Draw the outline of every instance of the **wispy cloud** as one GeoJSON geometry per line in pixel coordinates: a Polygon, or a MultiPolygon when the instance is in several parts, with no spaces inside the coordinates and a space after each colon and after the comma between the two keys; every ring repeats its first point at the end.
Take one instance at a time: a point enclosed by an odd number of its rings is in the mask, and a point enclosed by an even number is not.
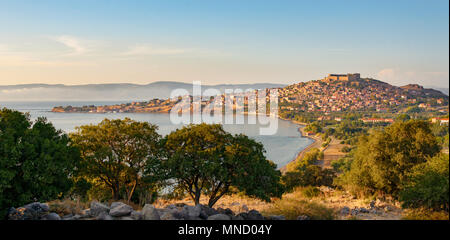
{"type": "Polygon", "coordinates": [[[64,45],[72,51],[68,54],[71,55],[81,55],[87,53],[90,49],[87,47],[85,42],[79,38],[73,36],[65,35],[61,35],[63,36],[52,37],[52,39],[64,45]]]}
{"type": "Polygon", "coordinates": [[[162,47],[158,47],[148,44],[141,44],[139,45],[135,45],[131,47],[125,52],[121,55],[129,56],[150,55],[176,55],[188,53],[193,51],[193,49],[176,48],[162,47]]]}

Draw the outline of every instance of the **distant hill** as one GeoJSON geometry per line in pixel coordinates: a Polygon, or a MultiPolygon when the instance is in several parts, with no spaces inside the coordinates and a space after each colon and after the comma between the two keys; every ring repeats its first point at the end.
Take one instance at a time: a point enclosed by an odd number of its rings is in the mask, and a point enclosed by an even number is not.
{"type": "Polygon", "coordinates": [[[409,84],[407,85],[399,87],[405,90],[414,95],[425,95],[431,97],[441,97],[447,95],[448,97],[448,91],[445,95],[443,92],[436,89],[428,88],[424,88],[423,86],[416,84],[409,84]]]}
{"type": "MultiPolygon", "coordinates": [[[[47,84],[33,84],[11,85],[0,86],[0,101],[60,101],[64,100],[75,101],[79,100],[98,101],[134,101],[147,100],[155,98],[161,98],[165,99],[170,97],[171,91],[179,88],[184,89],[192,93],[192,84],[179,82],[160,81],[144,85],[123,83],[113,84],[97,84],[75,85],[69,85],[57,84],[53,85],[47,84]]],[[[285,87],[281,84],[263,83],[256,83],[254,84],[231,84],[209,85],[202,85],[202,91],[212,87],[223,93],[227,89],[259,89],[285,87]]]]}

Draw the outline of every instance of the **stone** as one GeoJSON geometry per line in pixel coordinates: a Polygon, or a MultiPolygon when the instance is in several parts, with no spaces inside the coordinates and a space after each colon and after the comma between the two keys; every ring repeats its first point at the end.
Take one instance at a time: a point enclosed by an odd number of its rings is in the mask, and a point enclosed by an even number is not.
{"type": "Polygon", "coordinates": [[[8,212],[8,219],[13,220],[38,220],[43,216],[48,214],[49,212],[49,206],[46,204],[41,203],[37,202],[34,202],[18,208],[17,209],[13,208],[10,208],[8,212]]]}
{"type": "Polygon", "coordinates": [[[92,201],[90,205],[90,208],[89,215],[93,217],[97,217],[100,213],[104,212],[109,213],[110,209],[109,207],[103,204],[96,201],[92,201]]]}
{"type": "MultiPolygon", "coordinates": [[[[144,219],[144,215],[140,212],[134,211],[132,211],[130,215],[130,217],[134,219],[135,220],[142,220],[144,219]]],[[[158,216],[159,218],[159,215],[158,216]]]]}
{"type": "Polygon", "coordinates": [[[229,215],[234,215],[234,213],[231,209],[227,208],[228,209],[218,208],[217,211],[219,213],[229,215]]]}
{"type": "Polygon", "coordinates": [[[359,212],[364,213],[369,213],[369,210],[363,207],[362,206],[359,210],[359,212]]]}
{"type": "Polygon", "coordinates": [[[113,217],[119,217],[126,216],[130,215],[130,214],[133,210],[134,209],[130,206],[126,204],[120,202],[115,205],[114,206],[114,207],[110,209],[109,214],[110,215],[113,217]]]}
{"type": "Polygon", "coordinates": [[[346,206],[344,206],[340,211],[341,214],[344,215],[348,215],[350,212],[350,208],[346,206]]]}
{"type": "Polygon", "coordinates": [[[302,216],[298,216],[297,219],[298,220],[310,220],[310,217],[306,215],[300,215],[302,216]]]}
{"type": "Polygon", "coordinates": [[[183,215],[185,215],[188,219],[195,218],[199,217],[201,213],[202,209],[200,205],[193,206],[185,205],[183,208],[183,215]]]}
{"type": "Polygon", "coordinates": [[[359,210],[355,208],[356,209],[352,209],[350,214],[353,216],[355,216],[359,214],[359,210]]]}
{"type": "Polygon", "coordinates": [[[61,218],[58,214],[54,213],[50,213],[41,217],[41,220],[61,220],[61,218]]]}
{"type": "Polygon", "coordinates": [[[231,217],[225,214],[217,214],[215,215],[210,216],[206,219],[209,220],[231,220],[231,217]]]}
{"type": "Polygon", "coordinates": [[[235,216],[233,216],[232,215],[231,220],[245,220],[243,216],[239,215],[235,216]]]}
{"type": "Polygon", "coordinates": [[[120,202],[112,202],[110,206],[110,209],[114,208],[125,203],[120,202]]]}
{"type": "Polygon", "coordinates": [[[219,213],[218,211],[214,209],[204,205],[198,205],[201,207],[201,211],[200,215],[205,219],[206,219],[210,216],[215,215],[219,213]]]}
{"type": "Polygon", "coordinates": [[[94,219],[99,220],[114,220],[114,218],[106,212],[102,212],[94,219]]]}
{"type": "Polygon", "coordinates": [[[126,216],[122,217],[121,216],[120,220],[135,220],[133,218],[126,216]]]}
{"type": "Polygon", "coordinates": [[[74,219],[74,215],[72,214],[66,214],[68,215],[64,215],[62,218],[62,220],[74,220],[73,217],[74,219]]]}
{"type": "Polygon", "coordinates": [[[179,220],[179,219],[175,217],[172,213],[173,212],[168,211],[166,212],[163,214],[162,214],[160,219],[163,220],[179,220]]]}
{"type": "Polygon", "coordinates": [[[286,218],[282,215],[276,215],[274,216],[270,216],[269,219],[272,220],[286,220],[286,218]]]}
{"type": "Polygon", "coordinates": [[[149,204],[145,204],[145,205],[141,212],[144,220],[160,220],[160,216],[157,210],[153,205],[149,204]]]}
{"type": "Polygon", "coordinates": [[[264,220],[264,218],[259,212],[255,210],[252,210],[247,213],[247,217],[246,220],[264,220]]]}
{"type": "Polygon", "coordinates": [[[376,203],[376,201],[374,200],[372,200],[369,205],[370,205],[370,208],[374,208],[376,203]]]}
{"type": "Polygon", "coordinates": [[[233,206],[239,206],[241,204],[238,202],[234,202],[230,205],[233,206]]]}
{"type": "Polygon", "coordinates": [[[242,211],[246,212],[250,211],[249,210],[248,206],[244,204],[243,206],[242,204],[242,211]]]}

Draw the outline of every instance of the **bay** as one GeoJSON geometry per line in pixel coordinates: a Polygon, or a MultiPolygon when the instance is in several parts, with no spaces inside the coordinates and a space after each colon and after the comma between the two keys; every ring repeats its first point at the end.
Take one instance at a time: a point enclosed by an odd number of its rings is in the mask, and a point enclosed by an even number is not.
{"type": "MultiPolygon", "coordinates": [[[[38,117],[46,117],[57,128],[69,133],[74,131],[76,126],[91,124],[97,124],[106,118],[113,119],[123,119],[127,117],[137,121],[146,121],[159,126],[158,132],[162,135],[166,135],[175,130],[183,126],[179,124],[173,124],[170,120],[170,115],[161,113],[64,113],[55,113],[50,110],[55,106],[61,106],[108,105],[112,104],[123,103],[119,101],[98,102],[88,101],[66,102],[49,102],[33,101],[10,102],[0,102],[0,108],[5,107],[23,112],[28,112],[33,121],[38,117]]],[[[250,115],[245,115],[245,124],[224,124],[224,129],[229,132],[235,134],[242,133],[262,143],[266,150],[266,157],[270,160],[277,164],[277,168],[281,168],[291,161],[294,160],[298,153],[312,143],[311,139],[302,136],[298,130],[298,125],[288,121],[277,119],[278,123],[278,129],[275,135],[259,135],[259,128],[268,126],[262,125],[256,120],[256,124],[247,124],[250,119],[258,116],[250,115]]]]}

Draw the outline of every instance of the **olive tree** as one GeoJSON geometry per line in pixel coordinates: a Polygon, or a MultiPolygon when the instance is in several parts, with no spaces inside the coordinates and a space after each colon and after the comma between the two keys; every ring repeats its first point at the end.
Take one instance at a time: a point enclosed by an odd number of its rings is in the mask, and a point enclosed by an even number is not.
{"type": "Polygon", "coordinates": [[[265,158],[263,145],[243,135],[232,135],[224,131],[221,125],[200,124],[187,126],[170,133],[165,140],[165,147],[167,159],[163,162],[169,178],[175,180],[178,188],[182,188],[193,200],[195,204],[199,204],[201,195],[205,193],[209,198],[208,205],[211,207],[233,187],[247,195],[270,201],[270,197],[280,197],[283,191],[280,182],[280,171],[276,170],[276,165],[265,158]]]}
{"type": "Polygon", "coordinates": [[[144,170],[150,165],[158,164],[160,151],[159,142],[161,137],[157,132],[157,126],[146,122],[139,122],[127,118],[114,120],[105,119],[97,125],[88,125],[77,127],[75,132],[70,136],[76,147],[81,151],[82,163],[79,170],[79,174],[89,179],[93,179],[101,182],[110,189],[113,199],[117,201],[120,197],[121,190],[125,192],[128,203],[137,189],[143,184],[149,182],[146,180],[155,181],[151,177],[144,175],[144,170]]]}

